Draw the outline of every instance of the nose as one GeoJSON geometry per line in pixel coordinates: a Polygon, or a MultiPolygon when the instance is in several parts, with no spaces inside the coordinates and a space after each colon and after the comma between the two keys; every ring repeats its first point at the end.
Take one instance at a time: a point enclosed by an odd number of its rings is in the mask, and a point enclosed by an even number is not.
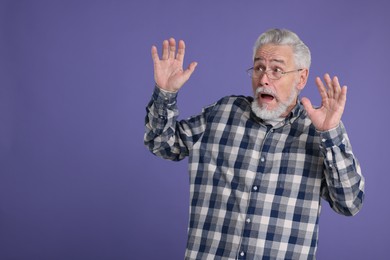
{"type": "Polygon", "coordinates": [[[262,86],[268,86],[269,84],[269,78],[267,73],[263,73],[258,79],[259,84],[262,86]]]}

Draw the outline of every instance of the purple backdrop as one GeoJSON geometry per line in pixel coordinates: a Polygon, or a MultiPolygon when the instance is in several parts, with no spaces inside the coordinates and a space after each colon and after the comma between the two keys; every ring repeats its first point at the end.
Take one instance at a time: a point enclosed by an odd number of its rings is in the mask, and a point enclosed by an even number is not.
{"type": "Polygon", "coordinates": [[[187,42],[186,66],[191,60],[199,63],[194,75],[180,93],[179,104],[183,118],[199,112],[203,107],[228,94],[251,95],[250,80],[244,72],[251,65],[252,45],[259,34],[272,26],[295,30],[312,50],[313,61],[309,81],[302,95],[310,96],[317,105],[320,101],[313,77],[326,73],[337,74],[342,82],[349,86],[347,106],[343,119],[366,178],[366,199],[362,212],[351,218],[337,215],[324,202],[320,225],[319,260],[334,259],[385,259],[388,254],[390,206],[387,200],[390,178],[385,162],[390,144],[385,132],[389,127],[388,105],[389,85],[387,80],[389,72],[390,21],[388,1],[314,1],[310,0],[300,1],[160,1],[154,0],[132,1],[85,1],[78,0],[44,1],[0,0],[0,259],[95,259],[183,259],[186,241],[189,190],[186,161],[176,163],[162,160],[150,154],[143,145],[145,107],[151,95],[154,83],[150,47],[172,36],[187,42]]]}

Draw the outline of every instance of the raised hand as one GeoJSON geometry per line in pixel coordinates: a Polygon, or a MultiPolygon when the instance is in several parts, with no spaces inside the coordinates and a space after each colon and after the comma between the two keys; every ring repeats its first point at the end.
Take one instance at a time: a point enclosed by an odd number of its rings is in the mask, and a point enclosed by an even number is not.
{"type": "Polygon", "coordinates": [[[196,61],[191,63],[186,70],[183,70],[183,64],[185,53],[185,45],[184,41],[180,40],[178,44],[178,49],[176,54],[176,40],[170,37],[169,41],[164,39],[163,44],[162,56],[160,60],[156,46],[152,46],[151,52],[154,65],[154,78],[157,86],[164,90],[172,92],[177,92],[184,84],[190,77],[194,71],[197,65],[196,61]]]}
{"type": "Polygon", "coordinates": [[[318,76],[316,79],[316,84],[320,93],[322,99],[322,103],[320,108],[315,109],[308,98],[302,98],[302,103],[307,112],[309,117],[317,130],[322,131],[326,131],[336,127],[339,125],[345,106],[346,102],[347,86],[340,87],[340,85],[337,77],[333,77],[333,80],[328,74],[324,74],[324,79],[327,89],[322,81],[318,76]]]}

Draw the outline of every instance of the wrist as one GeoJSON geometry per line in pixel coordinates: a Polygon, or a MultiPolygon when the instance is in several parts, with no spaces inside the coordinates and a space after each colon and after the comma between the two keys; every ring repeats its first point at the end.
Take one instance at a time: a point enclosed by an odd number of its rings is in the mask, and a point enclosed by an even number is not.
{"type": "Polygon", "coordinates": [[[156,83],[155,82],[155,86],[161,91],[165,93],[175,94],[179,91],[177,90],[168,90],[161,87],[156,83]]]}

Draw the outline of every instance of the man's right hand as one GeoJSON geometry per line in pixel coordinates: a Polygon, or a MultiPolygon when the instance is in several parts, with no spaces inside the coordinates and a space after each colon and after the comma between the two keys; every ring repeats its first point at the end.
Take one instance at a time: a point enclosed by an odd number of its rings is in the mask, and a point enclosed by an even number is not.
{"type": "Polygon", "coordinates": [[[191,76],[197,65],[196,61],[191,63],[186,70],[183,70],[183,64],[185,53],[185,45],[184,41],[180,40],[178,46],[177,54],[175,54],[176,50],[176,40],[170,37],[169,41],[164,39],[163,44],[162,56],[160,60],[156,46],[152,46],[151,52],[154,65],[154,78],[156,83],[158,87],[164,90],[171,92],[177,92],[191,76]]]}

